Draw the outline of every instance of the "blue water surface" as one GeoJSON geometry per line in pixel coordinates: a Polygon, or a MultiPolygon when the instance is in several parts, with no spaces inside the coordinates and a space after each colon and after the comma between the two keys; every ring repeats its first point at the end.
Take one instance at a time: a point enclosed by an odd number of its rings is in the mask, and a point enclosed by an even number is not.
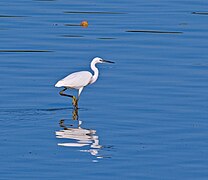
{"type": "Polygon", "coordinates": [[[0,180],[13,179],[115,179],[208,179],[208,125],[207,121],[208,117],[208,50],[208,15],[207,11],[208,3],[204,1],[168,0],[149,1],[125,0],[118,1],[79,0],[75,1],[63,0],[1,0],[0,5],[0,70],[1,80],[0,97],[1,101],[0,106],[1,143],[0,180]],[[80,99],[78,112],[74,112],[69,98],[59,96],[60,89],[55,88],[54,84],[69,73],[81,70],[90,70],[89,63],[96,56],[117,62],[113,64],[99,64],[100,76],[96,83],[84,89],[80,99]],[[78,26],[83,20],[87,20],[90,25],[86,28],[78,26]]]}

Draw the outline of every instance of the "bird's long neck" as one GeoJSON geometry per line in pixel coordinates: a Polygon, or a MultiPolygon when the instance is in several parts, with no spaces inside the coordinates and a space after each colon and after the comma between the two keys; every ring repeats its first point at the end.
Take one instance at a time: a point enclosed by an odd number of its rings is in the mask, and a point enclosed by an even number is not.
{"type": "Polygon", "coordinates": [[[93,70],[94,74],[90,83],[91,84],[95,82],[98,78],[99,72],[97,68],[98,67],[96,67],[94,62],[92,62],[91,65],[91,69],[93,70]]]}

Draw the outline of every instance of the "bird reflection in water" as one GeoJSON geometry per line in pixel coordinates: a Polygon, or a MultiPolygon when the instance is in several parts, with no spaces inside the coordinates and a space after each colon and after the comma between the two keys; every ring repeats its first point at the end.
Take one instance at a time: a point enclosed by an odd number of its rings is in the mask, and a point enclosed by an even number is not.
{"type": "Polygon", "coordinates": [[[88,152],[92,155],[97,157],[95,158],[104,158],[98,154],[100,148],[103,146],[99,145],[99,138],[96,134],[96,130],[82,128],[81,125],[82,125],[82,121],[78,119],[78,110],[76,107],[73,111],[72,115],[72,119],[78,121],[72,121],[78,123],[76,127],[73,127],[73,125],[65,125],[65,122],[62,118],[59,123],[61,128],[63,128],[62,130],[56,131],[56,138],[67,139],[71,141],[72,142],[68,142],[58,143],[59,146],[72,147],[88,147],[88,148],[83,150],[79,150],[79,151],[84,152],[88,152]]]}

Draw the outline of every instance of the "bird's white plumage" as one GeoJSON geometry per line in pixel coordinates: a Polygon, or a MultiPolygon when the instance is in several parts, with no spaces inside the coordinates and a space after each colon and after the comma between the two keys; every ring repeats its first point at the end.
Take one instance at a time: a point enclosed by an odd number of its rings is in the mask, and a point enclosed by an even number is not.
{"type": "Polygon", "coordinates": [[[98,78],[99,72],[96,66],[94,66],[98,63],[105,63],[103,62],[111,63],[115,63],[110,61],[104,60],[98,57],[97,57],[93,59],[90,66],[93,72],[94,72],[93,76],[90,72],[86,71],[81,71],[73,73],[58,81],[55,85],[55,87],[64,87],[64,90],[60,91],[60,95],[68,96],[73,98],[74,100],[74,96],[72,96],[64,94],[63,93],[67,88],[78,89],[78,98],[74,106],[78,107],[77,106],[77,102],[79,99],[81,93],[84,87],[90,84],[93,84],[98,78]]]}
{"type": "Polygon", "coordinates": [[[55,87],[65,87],[69,88],[80,89],[81,87],[85,87],[86,86],[90,83],[92,78],[92,74],[90,72],[86,71],[79,71],[81,72],[76,72],[69,75],[59,81],[55,84],[55,87]]]}

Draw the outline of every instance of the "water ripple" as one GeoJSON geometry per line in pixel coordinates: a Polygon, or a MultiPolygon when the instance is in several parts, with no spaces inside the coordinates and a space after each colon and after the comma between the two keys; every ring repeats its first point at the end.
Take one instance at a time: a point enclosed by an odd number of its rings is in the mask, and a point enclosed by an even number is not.
{"type": "Polygon", "coordinates": [[[38,52],[36,53],[41,52],[54,52],[50,50],[0,50],[0,54],[1,52],[4,53],[2,52],[11,53],[30,53],[30,52],[34,53],[38,52]]]}
{"type": "Polygon", "coordinates": [[[174,31],[166,31],[152,30],[128,30],[125,32],[139,33],[150,33],[165,34],[181,34],[184,32],[174,31]]]}

